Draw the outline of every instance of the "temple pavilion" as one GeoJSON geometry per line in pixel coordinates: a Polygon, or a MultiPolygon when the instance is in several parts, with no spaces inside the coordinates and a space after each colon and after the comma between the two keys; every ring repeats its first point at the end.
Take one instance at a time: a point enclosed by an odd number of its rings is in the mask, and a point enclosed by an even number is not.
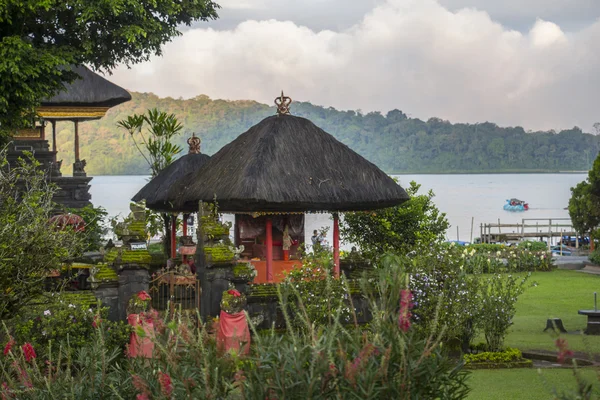
{"type": "Polygon", "coordinates": [[[114,84],[83,66],[79,66],[72,69],[81,77],[70,84],[65,85],[65,89],[53,97],[41,100],[41,105],[36,111],[39,119],[33,128],[18,131],[14,136],[8,152],[8,161],[13,166],[18,157],[22,157],[24,151],[32,152],[34,156],[48,172],[49,180],[58,185],[60,189],[54,197],[54,201],[67,207],[80,208],[90,204],[89,184],[92,178],[87,176],[85,170],[86,160],[82,160],[79,155],[79,124],[88,121],[102,118],[111,107],[131,100],[131,95],[124,89],[114,84]],[[57,158],[56,125],[60,121],[68,121],[74,124],[74,162],[72,166],[72,176],[62,176],[62,161],[57,158]],[[52,149],[50,149],[47,137],[49,128],[52,139],[52,149]]]}
{"type": "Polygon", "coordinates": [[[304,213],[333,213],[333,245],[335,274],[339,276],[339,213],[351,211],[366,211],[398,205],[409,199],[408,193],[383,171],[307,119],[289,114],[291,99],[283,94],[276,99],[277,114],[263,120],[238,137],[215,154],[199,168],[183,173],[161,194],[161,202],[169,204],[169,210],[187,213],[197,212],[199,201],[208,202],[217,201],[219,212],[235,214],[235,245],[244,245],[243,257],[255,264],[258,274],[254,282],[273,282],[282,270],[288,269],[299,261],[286,260],[287,256],[293,259],[298,246],[304,242],[304,213]]]}

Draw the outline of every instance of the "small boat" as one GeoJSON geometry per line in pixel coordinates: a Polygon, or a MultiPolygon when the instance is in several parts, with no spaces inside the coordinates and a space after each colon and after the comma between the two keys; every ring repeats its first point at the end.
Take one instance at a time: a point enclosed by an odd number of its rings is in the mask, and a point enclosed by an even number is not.
{"type": "Polygon", "coordinates": [[[507,211],[513,211],[517,212],[522,211],[527,211],[529,208],[529,204],[524,201],[514,198],[507,200],[506,199],[506,203],[503,208],[507,211]]]}

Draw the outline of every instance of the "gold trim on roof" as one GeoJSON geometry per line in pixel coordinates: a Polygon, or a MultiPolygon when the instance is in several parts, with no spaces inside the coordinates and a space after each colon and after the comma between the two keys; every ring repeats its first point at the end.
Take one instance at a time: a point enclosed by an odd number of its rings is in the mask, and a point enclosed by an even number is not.
{"type": "Polygon", "coordinates": [[[36,111],[39,116],[43,118],[101,118],[105,115],[109,108],[110,107],[44,107],[42,106],[36,111]]]}

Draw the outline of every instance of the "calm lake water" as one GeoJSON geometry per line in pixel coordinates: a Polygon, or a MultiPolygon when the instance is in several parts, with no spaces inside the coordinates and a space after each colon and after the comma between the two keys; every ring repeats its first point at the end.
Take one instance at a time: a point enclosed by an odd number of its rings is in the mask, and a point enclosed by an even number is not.
{"type": "MultiPolygon", "coordinates": [[[[568,204],[571,188],[588,176],[584,173],[564,174],[467,174],[445,175],[396,175],[401,186],[407,187],[412,180],[422,185],[421,191],[433,190],[435,194],[434,200],[440,210],[446,213],[451,226],[447,233],[448,240],[471,241],[471,222],[474,218],[472,237],[478,237],[480,223],[520,223],[523,218],[569,218],[568,211],[564,209],[568,204]],[[527,201],[531,210],[524,212],[510,212],[502,210],[505,200],[514,197],[527,201]]],[[[91,183],[92,201],[94,205],[104,207],[111,217],[118,214],[125,216],[129,213],[129,200],[149,179],[145,176],[96,176],[91,183]]],[[[331,243],[332,220],[328,214],[308,214],[306,218],[305,237],[310,237],[314,229],[330,226],[328,241],[331,243]]],[[[225,220],[234,220],[229,216],[225,216],[225,220]]]]}

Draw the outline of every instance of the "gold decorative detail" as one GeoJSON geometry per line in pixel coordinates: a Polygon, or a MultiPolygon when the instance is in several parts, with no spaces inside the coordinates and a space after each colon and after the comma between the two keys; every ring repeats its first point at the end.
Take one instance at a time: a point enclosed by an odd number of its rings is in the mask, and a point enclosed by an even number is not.
{"type": "Polygon", "coordinates": [[[101,118],[105,115],[109,108],[110,107],[40,107],[35,112],[41,117],[49,119],[58,118],[101,118]]]}
{"type": "Polygon", "coordinates": [[[278,115],[286,115],[290,114],[290,112],[289,108],[292,101],[291,97],[284,96],[283,90],[280,97],[276,98],[274,102],[277,107],[277,111],[278,115]]]}
{"type": "Polygon", "coordinates": [[[38,127],[34,128],[26,129],[21,129],[17,131],[14,135],[15,138],[24,139],[42,139],[43,137],[43,127],[38,127]]]}
{"type": "Polygon", "coordinates": [[[201,143],[201,139],[195,136],[194,132],[191,137],[187,140],[187,142],[189,146],[189,154],[198,154],[201,152],[200,147],[201,143]]]}

